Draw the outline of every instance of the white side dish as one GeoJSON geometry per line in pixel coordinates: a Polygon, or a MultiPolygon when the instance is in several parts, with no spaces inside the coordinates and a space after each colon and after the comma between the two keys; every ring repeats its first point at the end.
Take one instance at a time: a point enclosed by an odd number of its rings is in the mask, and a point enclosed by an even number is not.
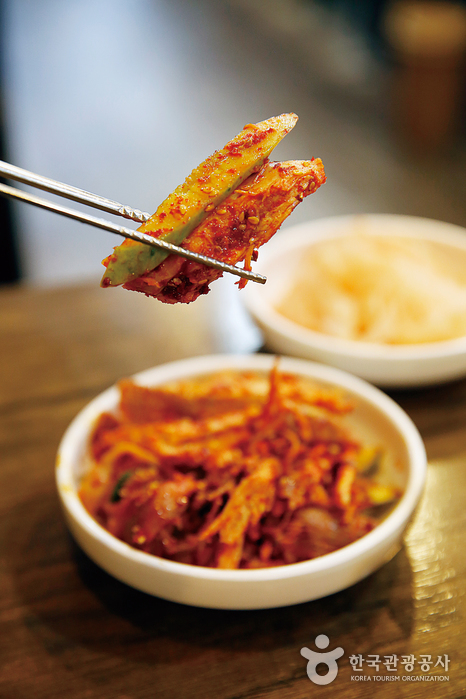
{"type": "MultiPolygon", "coordinates": [[[[425,242],[431,256],[438,259],[443,272],[452,277],[452,293],[458,288],[457,307],[461,305],[461,284],[466,289],[466,230],[454,225],[416,217],[378,214],[328,218],[303,224],[284,231],[274,238],[260,253],[260,271],[269,278],[265,286],[249,284],[242,296],[249,311],[261,329],[268,349],[283,353],[324,362],[355,374],[378,385],[389,387],[411,387],[438,383],[466,376],[466,336],[431,342],[419,342],[411,344],[388,344],[350,339],[312,330],[284,316],[277,308],[290,293],[302,268],[303,260],[312,255],[313,246],[326,241],[337,241],[343,237],[346,242],[359,231],[364,235],[407,242],[414,241],[413,250],[420,240],[425,242]]],[[[431,270],[426,270],[426,285],[432,276],[431,270]]],[[[413,336],[423,329],[413,327],[413,336]]]]}
{"type": "MultiPolygon", "coordinates": [[[[320,383],[339,387],[354,400],[356,407],[350,418],[355,434],[381,445],[404,492],[397,504],[387,517],[369,533],[347,546],[329,554],[311,560],[293,564],[252,570],[222,570],[185,564],[163,559],[137,550],[116,538],[97,523],[86,511],[78,495],[79,480],[86,462],[89,437],[97,417],[103,412],[115,409],[119,399],[118,391],[114,386],[96,398],[78,414],[65,433],[58,451],[56,476],[58,490],[68,525],[77,542],[90,557],[106,571],[125,583],[143,591],[175,602],[204,607],[230,609],[253,609],[285,606],[324,597],[354,584],[374,571],[393,556],[400,547],[403,532],[413,513],[422,493],[426,472],[426,455],[420,435],[411,420],[397,404],[379,390],[359,379],[338,370],[298,359],[281,358],[280,370],[313,379],[320,383]]],[[[186,378],[226,369],[269,371],[275,358],[265,355],[215,355],[194,358],[159,366],[139,374],[135,378],[141,385],[156,386],[172,380],[186,378]]]]}

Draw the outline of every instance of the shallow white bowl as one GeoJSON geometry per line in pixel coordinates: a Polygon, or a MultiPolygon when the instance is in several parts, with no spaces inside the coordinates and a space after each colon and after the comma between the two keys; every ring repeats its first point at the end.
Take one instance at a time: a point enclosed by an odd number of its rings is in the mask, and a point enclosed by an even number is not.
{"type": "MultiPolygon", "coordinates": [[[[58,450],[56,475],[58,490],[68,525],[77,542],[98,565],[120,580],[142,591],[170,600],[196,606],[231,609],[251,609],[284,606],[320,598],[350,586],[374,571],[392,556],[399,548],[402,534],[419,500],[425,480],[426,458],[423,443],[413,423],[397,404],[379,390],[359,379],[338,370],[297,359],[281,358],[280,369],[315,379],[322,383],[341,387],[357,403],[349,427],[362,438],[383,447],[404,489],[404,494],[392,512],[374,530],[355,542],[335,552],[309,561],[283,566],[254,570],[220,570],[173,562],[137,550],[117,539],[97,523],[85,510],[77,494],[79,480],[85,458],[89,436],[96,419],[101,412],[116,408],[119,398],[118,390],[113,387],[101,394],[79,413],[66,431],[58,450]]],[[[152,386],[176,379],[205,374],[224,369],[270,371],[274,357],[263,355],[217,355],[190,359],[159,366],[137,375],[135,379],[140,384],[152,386]]]]}
{"type": "Polygon", "coordinates": [[[260,271],[268,277],[265,286],[250,283],[241,295],[247,308],[261,329],[267,347],[277,352],[323,362],[350,372],[380,386],[393,387],[411,387],[439,383],[466,376],[466,337],[440,342],[393,346],[343,339],[310,330],[284,317],[273,308],[289,287],[303,257],[314,243],[327,239],[350,235],[360,227],[367,234],[395,236],[428,240],[439,246],[442,257],[457,272],[461,268],[466,271],[466,229],[452,224],[417,217],[382,214],[360,215],[333,217],[309,222],[286,230],[279,234],[260,251],[260,271]]]}

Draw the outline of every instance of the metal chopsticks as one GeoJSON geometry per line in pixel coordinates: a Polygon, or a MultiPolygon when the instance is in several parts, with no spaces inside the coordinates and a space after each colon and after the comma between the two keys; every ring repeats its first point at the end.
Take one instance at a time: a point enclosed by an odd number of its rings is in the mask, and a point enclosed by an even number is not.
{"type": "MultiPolygon", "coordinates": [[[[23,201],[65,216],[100,228],[151,246],[169,252],[245,279],[263,284],[266,282],[266,277],[188,250],[141,232],[117,225],[104,219],[95,217],[35,196],[29,193],[0,183],[0,194],[18,200],[23,201]]],[[[145,221],[151,216],[149,214],[89,192],[36,174],[0,160],[0,176],[17,181],[72,200],[140,223],[145,221]]]]}
{"type": "Polygon", "coordinates": [[[28,171],[0,160],[0,175],[6,178],[21,182],[32,186],[47,192],[59,195],[77,202],[88,205],[113,214],[142,223],[150,218],[150,214],[141,211],[89,192],[28,171]]]}

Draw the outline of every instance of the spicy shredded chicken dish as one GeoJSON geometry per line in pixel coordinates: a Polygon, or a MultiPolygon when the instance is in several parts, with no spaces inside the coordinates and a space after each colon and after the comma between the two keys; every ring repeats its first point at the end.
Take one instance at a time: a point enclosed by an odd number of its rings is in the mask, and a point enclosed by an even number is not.
{"type": "Polygon", "coordinates": [[[117,412],[102,414],[94,427],[90,445],[91,466],[80,485],[80,498],[91,515],[112,534],[139,550],[179,562],[218,568],[247,569],[295,563],[326,554],[351,543],[373,529],[380,520],[377,511],[395,501],[400,494],[396,488],[379,484],[373,475],[377,449],[355,441],[345,426],[345,418],[353,409],[351,402],[339,391],[280,371],[276,365],[269,375],[248,371],[222,372],[195,379],[182,380],[156,388],[144,388],[126,379],[119,384],[121,399],[117,412]]]}

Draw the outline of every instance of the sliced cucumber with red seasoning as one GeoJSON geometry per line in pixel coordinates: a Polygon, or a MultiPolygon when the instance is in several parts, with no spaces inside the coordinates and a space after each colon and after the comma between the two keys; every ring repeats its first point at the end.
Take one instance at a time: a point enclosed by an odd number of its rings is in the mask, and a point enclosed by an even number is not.
{"type": "MultiPolygon", "coordinates": [[[[197,167],[188,177],[159,207],[153,216],[137,230],[172,243],[179,245],[204,218],[248,177],[263,164],[274,148],[295,125],[298,118],[295,114],[290,113],[271,118],[257,124],[249,124],[221,150],[217,151],[197,167]]],[[[103,262],[107,269],[102,279],[101,286],[117,286],[128,282],[154,269],[168,256],[167,252],[127,239],[103,262]]]]}

